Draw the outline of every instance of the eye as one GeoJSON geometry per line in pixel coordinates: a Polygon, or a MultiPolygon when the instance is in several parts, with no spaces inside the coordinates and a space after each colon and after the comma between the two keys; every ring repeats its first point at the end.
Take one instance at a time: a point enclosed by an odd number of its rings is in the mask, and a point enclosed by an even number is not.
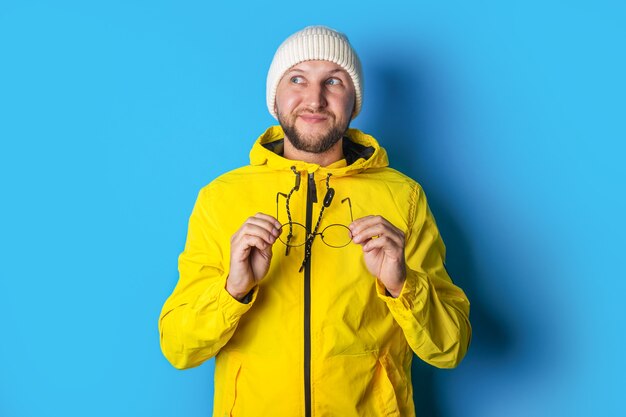
{"type": "Polygon", "coordinates": [[[331,85],[339,85],[343,82],[340,79],[336,78],[331,78],[326,81],[326,84],[331,85]]]}
{"type": "Polygon", "coordinates": [[[293,83],[296,84],[300,84],[304,82],[304,81],[303,77],[299,76],[292,76],[290,80],[292,84],[293,83]]]}

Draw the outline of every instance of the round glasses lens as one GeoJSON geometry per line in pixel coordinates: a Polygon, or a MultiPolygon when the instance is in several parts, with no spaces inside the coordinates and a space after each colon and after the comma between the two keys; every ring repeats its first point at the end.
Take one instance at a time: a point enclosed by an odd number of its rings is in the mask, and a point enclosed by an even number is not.
{"type": "Polygon", "coordinates": [[[282,225],[280,232],[279,238],[282,243],[288,246],[294,247],[303,245],[306,241],[306,229],[304,225],[297,223],[287,223],[282,225]]]}
{"type": "Polygon", "coordinates": [[[322,231],[321,236],[325,244],[332,247],[338,248],[343,247],[347,245],[351,242],[352,238],[349,228],[347,226],[339,224],[333,224],[328,226],[322,231]]]}

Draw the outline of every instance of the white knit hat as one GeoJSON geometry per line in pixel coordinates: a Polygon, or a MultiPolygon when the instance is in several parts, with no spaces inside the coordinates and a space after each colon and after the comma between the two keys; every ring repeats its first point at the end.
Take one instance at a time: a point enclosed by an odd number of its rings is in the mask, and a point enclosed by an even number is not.
{"type": "Polygon", "coordinates": [[[285,72],[298,63],[311,60],[322,60],[332,62],[342,67],[350,76],[354,85],[356,96],[356,102],[352,117],[356,117],[361,109],[363,89],[362,84],[362,72],[360,60],[344,34],[324,26],[309,26],[293,34],[282,43],[275,54],[268,73],[266,92],[267,105],[270,112],[276,119],[275,102],[277,87],[285,72]]]}

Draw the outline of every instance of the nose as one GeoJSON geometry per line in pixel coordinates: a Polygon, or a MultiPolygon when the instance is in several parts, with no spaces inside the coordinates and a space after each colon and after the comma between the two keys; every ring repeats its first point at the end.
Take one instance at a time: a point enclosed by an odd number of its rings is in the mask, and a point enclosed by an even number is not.
{"type": "Polygon", "coordinates": [[[325,89],[323,84],[311,83],[307,88],[305,93],[306,95],[304,100],[308,108],[314,110],[324,109],[327,105],[325,94],[325,89]]]}

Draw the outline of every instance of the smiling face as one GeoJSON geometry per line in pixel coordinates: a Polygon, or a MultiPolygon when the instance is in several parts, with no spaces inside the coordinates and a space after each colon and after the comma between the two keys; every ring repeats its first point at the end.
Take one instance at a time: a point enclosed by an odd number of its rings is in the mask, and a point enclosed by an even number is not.
{"type": "Polygon", "coordinates": [[[305,61],[294,66],[286,71],[278,85],[276,95],[276,111],[287,141],[296,149],[303,152],[317,154],[325,153],[332,149],[340,141],[347,129],[355,106],[355,90],[350,77],[341,66],[328,61],[305,61]]]}

